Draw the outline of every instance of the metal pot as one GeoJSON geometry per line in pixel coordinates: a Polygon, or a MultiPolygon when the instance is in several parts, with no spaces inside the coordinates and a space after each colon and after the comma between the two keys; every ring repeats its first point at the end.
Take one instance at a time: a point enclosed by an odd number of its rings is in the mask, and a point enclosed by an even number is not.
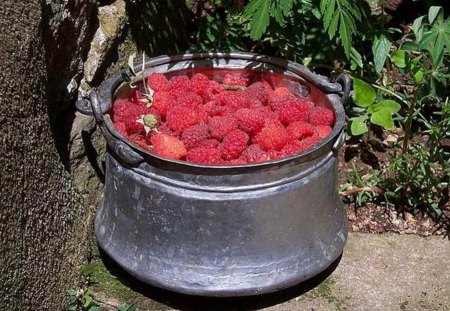
{"type": "MultiPolygon", "coordinates": [[[[182,293],[209,296],[244,296],[270,292],[291,286],[312,277],[324,270],[341,255],[347,236],[343,206],[337,191],[337,150],[343,142],[344,114],[342,102],[348,98],[350,83],[347,76],[339,75],[337,83],[331,83],[327,78],[314,74],[305,67],[286,60],[248,53],[208,53],[152,58],[145,65],[145,73],[160,72],[171,74],[194,71],[199,68],[230,68],[251,70],[255,73],[279,73],[298,85],[299,93],[309,96],[317,105],[330,107],[335,111],[336,121],[332,133],[317,146],[302,154],[275,161],[242,166],[207,166],[163,159],[148,153],[121,136],[115,129],[108,114],[114,96],[124,81],[120,72],[104,82],[97,92],[91,93],[90,100],[79,101],[76,108],[85,113],[93,113],[108,143],[104,199],[96,214],[95,231],[100,247],[122,267],[138,279],[153,285],[182,293]]],[[[140,71],[143,66],[136,66],[135,70],[140,71]]]]}

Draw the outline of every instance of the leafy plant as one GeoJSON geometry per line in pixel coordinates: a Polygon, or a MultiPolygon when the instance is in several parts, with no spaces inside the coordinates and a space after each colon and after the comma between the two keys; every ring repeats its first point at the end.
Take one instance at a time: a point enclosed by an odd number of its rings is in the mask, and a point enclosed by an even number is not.
{"type": "Polygon", "coordinates": [[[354,101],[357,106],[355,109],[358,114],[358,116],[352,118],[350,129],[352,135],[360,135],[368,132],[369,128],[367,122],[381,126],[387,129],[395,129],[393,118],[393,115],[399,111],[401,107],[397,102],[388,99],[376,100],[379,95],[371,85],[357,78],[353,78],[354,96],[354,101]]]}
{"type": "Polygon", "coordinates": [[[92,292],[89,290],[86,291],[82,290],[77,290],[71,289],[67,291],[68,297],[68,311],[99,311],[98,305],[99,306],[97,302],[95,302],[92,296],[92,292]]]}

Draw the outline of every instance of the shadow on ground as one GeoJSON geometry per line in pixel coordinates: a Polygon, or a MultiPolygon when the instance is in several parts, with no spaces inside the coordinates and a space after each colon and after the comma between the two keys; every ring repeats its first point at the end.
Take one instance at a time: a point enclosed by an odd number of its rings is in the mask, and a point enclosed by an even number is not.
{"type": "Polygon", "coordinates": [[[177,293],[152,286],[140,281],[121,268],[115,261],[104,252],[100,250],[101,259],[109,272],[121,282],[125,286],[149,299],[173,308],[180,310],[255,310],[268,307],[282,303],[304,294],[318,286],[331,275],[338,265],[341,259],[341,256],[324,271],[316,276],[295,286],[273,293],[254,296],[226,298],[220,298],[193,296],[177,293]]]}

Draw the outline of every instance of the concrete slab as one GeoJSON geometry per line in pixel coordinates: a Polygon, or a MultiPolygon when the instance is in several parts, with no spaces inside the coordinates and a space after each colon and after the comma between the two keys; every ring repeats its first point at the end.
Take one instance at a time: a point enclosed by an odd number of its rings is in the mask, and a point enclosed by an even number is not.
{"type": "MultiPolygon", "coordinates": [[[[123,289],[130,292],[129,297],[138,302],[138,310],[221,310],[318,311],[352,310],[359,311],[398,310],[402,311],[427,310],[450,311],[450,241],[441,237],[430,237],[426,238],[410,235],[384,234],[380,235],[364,234],[350,234],[342,258],[326,271],[318,276],[295,287],[276,293],[253,297],[224,299],[203,298],[177,294],[145,285],[126,274],[117,267],[106,257],[105,262],[113,275],[126,284],[123,289]]],[[[118,299],[106,292],[103,287],[94,288],[101,297],[111,297],[111,301],[118,299]]],[[[102,305],[102,310],[115,310],[106,299],[106,304],[102,305]]],[[[131,303],[126,294],[121,293],[119,301],[131,303]]]]}

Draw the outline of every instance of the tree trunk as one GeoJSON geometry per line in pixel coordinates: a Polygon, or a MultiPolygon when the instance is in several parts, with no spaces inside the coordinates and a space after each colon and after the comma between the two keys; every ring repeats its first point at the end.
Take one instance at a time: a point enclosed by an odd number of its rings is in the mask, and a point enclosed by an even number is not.
{"type": "MultiPolygon", "coordinates": [[[[44,1],[33,0],[27,1],[3,0],[0,9],[0,27],[2,31],[0,46],[0,133],[1,137],[0,158],[0,190],[1,198],[0,219],[0,310],[63,310],[66,304],[65,293],[75,278],[76,266],[82,261],[86,244],[76,239],[85,234],[86,227],[82,210],[82,197],[74,187],[70,173],[66,170],[55,139],[59,134],[49,120],[55,120],[55,101],[48,96],[55,96],[55,92],[49,90],[49,81],[55,81],[47,71],[49,65],[45,56],[51,54],[44,36],[49,26],[45,24],[49,19],[44,14],[44,1]]],[[[57,62],[63,63],[65,59],[58,59],[57,62]]]]}

